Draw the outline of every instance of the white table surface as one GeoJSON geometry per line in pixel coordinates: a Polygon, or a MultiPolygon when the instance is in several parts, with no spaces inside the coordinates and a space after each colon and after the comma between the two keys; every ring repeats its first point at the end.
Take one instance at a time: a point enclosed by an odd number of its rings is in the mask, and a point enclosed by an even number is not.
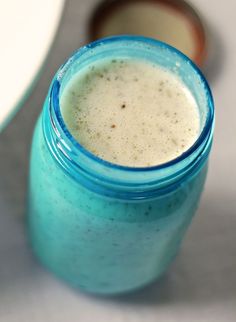
{"type": "Polygon", "coordinates": [[[50,54],[43,74],[31,96],[12,122],[0,135],[0,285],[0,322],[7,322],[144,322],[236,322],[236,174],[235,170],[236,160],[236,91],[235,87],[236,61],[236,39],[235,35],[236,19],[236,0],[217,1],[213,0],[198,0],[192,1],[206,18],[210,27],[213,50],[206,71],[214,92],[217,116],[215,139],[206,189],[197,215],[188,234],[180,254],[168,273],[162,280],[148,288],[135,294],[115,299],[98,298],[86,295],[69,288],[39,266],[32,255],[26,238],[24,220],[29,147],[34,123],[41,108],[52,75],[70,52],[81,45],[85,37],[85,25],[90,11],[96,1],[92,0],[83,1],[71,0],[67,2],[59,32],[50,54]]]}

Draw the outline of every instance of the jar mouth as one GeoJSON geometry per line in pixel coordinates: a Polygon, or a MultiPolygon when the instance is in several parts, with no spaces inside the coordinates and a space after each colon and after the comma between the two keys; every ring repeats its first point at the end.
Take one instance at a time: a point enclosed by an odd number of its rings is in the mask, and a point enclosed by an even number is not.
{"type": "Polygon", "coordinates": [[[71,145],[71,150],[76,150],[88,158],[112,170],[116,169],[128,172],[146,172],[162,170],[175,166],[196,152],[210,134],[211,134],[214,117],[214,104],[211,91],[207,81],[200,70],[190,59],[177,49],[167,44],[157,40],[140,36],[133,36],[123,35],[121,36],[117,36],[109,37],[95,41],[85,46],[74,52],[70,58],[61,66],[52,84],[50,96],[52,101],[53,113],[56,119],[56,127],[59,132],[60,138],[63,134],[67,137],[66,146],[71,145]],[[197,139],[191,147],[177,157],[169,161],[158,165],[146,167],[135,167],[116,164],[102,159],[95,155],[84,147],[72,136],[65,123],[62,116],[60,106],[60,92],[63,78],[66,72],[72,67],[73,63],[89,51],[93,52],[93,50],[100,46],[106,45],[107,43],[114,44],[124,41],[132,43],[134,42],[142,44],[146,46],[156,47],[156,49],[167,50],[178,56],[184,63],[190,66],[197,76],[198,75],[204,89],[207,103],[207,111],[204,125],[197,139]]]}

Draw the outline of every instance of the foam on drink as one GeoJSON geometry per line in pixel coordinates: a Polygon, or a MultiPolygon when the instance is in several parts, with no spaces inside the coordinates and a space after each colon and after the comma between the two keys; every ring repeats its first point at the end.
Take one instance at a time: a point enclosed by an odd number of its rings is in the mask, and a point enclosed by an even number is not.
{"type": "Polygon", "coordinates": [[[142,60],[127,58],[123,59],[108,59],[97,62],[85,68],[72,78],[62,93],[60,101],[62,116],[68,129],[76,140],[89,151],[101,158],[116,164],[134,167],[146,167],[158,165],[174,159],[179,156],[193,145],[199,135],[200,129],[200,119],[197,104],[193,96],[185,85],[177,76],[155,64],[142,60]]]}

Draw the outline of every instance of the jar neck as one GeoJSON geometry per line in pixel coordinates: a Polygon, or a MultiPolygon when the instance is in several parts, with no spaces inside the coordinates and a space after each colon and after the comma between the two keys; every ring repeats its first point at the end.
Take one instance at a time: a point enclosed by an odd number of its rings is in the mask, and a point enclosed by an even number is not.
{"type": "Polygon", "coordinates": [[[162,195],[170,192],[201,169],[207,159],[211,147],[214,117],[213,101],[209,87],[204,77],[195,65],[185,56],[174,48],[155,40],[139,37],[122,36],[100,40],[82,48],[73,54],[59,70],[53,80],[44,106],[43,119],[43,129],[46,142],[54,158],[65,173],[89,189],[100,194],[121,199],[147,199],[162,195]],[[116,165],[100,159],[88,151],[72,137],[63,120],[60,110],[60,97],[63,90],[70,79],[83,68],[105,57],[132,57],[145,59],[156,63],[176,74],[180,77],[193,94],[198,104],[201,121],[201,133],[193,146],[179,157],[167,163],[155,167],[135,168],[116,165]]]}

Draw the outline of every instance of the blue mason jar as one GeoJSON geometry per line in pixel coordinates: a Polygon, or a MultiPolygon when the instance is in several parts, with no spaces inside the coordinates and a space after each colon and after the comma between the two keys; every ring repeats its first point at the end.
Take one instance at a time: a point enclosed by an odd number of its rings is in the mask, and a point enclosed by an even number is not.
{"type": "Polygon", "coordinates": [[[206,177],[208,156],[211,148],[214,118],[213,100],[207,82],[196,66],[185,56],[175,49],[163,43],[147,38],[131,36],[120,36],[100,40],[83,47],[74,53],[57,72],[50,87],[42,112],[35,129],[32,146],[28,213],[30,238],[33,249],[40,261],[51,271],[72,285],[93,293],[106,294],[114,294],[130,291],[141,287],[153,281],[163,273],[174,258],[180,246],[181,242],[197,208],[206,177]],[[201,133],[193,146],[176,159],[158,166],[144,168],[135,168],[116,165],[100,159],[85,149],[73,138],[65,125],[60,110],[60,97],[66,85],[73,76],[88,65],[106,57],[129,57],[145,59],[159,65],[180,77],[194,96],[198,105],[201,124],[201,133]]]}

